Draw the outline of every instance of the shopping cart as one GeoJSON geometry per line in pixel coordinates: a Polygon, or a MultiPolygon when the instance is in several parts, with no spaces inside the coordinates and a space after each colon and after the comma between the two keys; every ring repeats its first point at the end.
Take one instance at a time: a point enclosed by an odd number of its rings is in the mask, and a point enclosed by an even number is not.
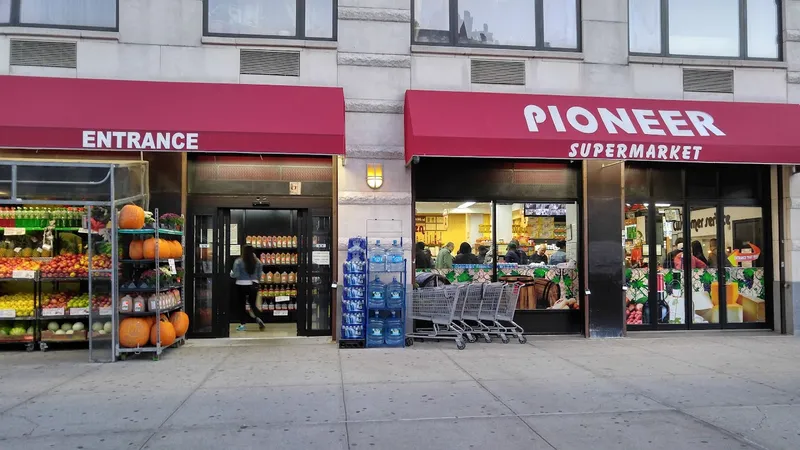
{"type": "Polygon", "coordinates": [[[513,321],[521,290],[525,285],[522,283],[514,283],[512,284],[507,284],[503,290],[494,320],[493,324],[490,328],[499,335],[504,343],[508,343],[509,339],[507,335],[515,336],[521,344],[527,343],[527,338],[523,335],[524,329],[513,321]]]}
{"type": "Polygon", "coordinates": [[[496,319],[499,307],[505,290],[507,285],[503,282],[487,283],[483,289],[483,293],[481,305],[477,315],[478,322],[484,334],[484,339],[487,343],[492,341],[486,336],[495,335],[499,336],[504,343],[508,343],[509,339],[505,334],[504,330],[496,326],[496,319]]]}
{"type": "Polygon", "coordinates": [[[481,308],[483,299],[484,283],[473,283],[465,286],[465,293],[463,296],[463,305],[460,309],[457,305],[456,312],[457,316],[456,319],[461,327],[465,330],[465,335],[469,343],[477,342],[477,336],[482,336],[487,343],[491,343],[490,331],[489,327],[482,323],[479,319],[479,315],[481,308]]]}
{"type": "Polygon", "coordinates": [[[460,298],[466,293],[465,286],[450,285],[439,288],[427,288],[414,290],[412,296],[411,319],[429,322],[433,325],[429,328],[415,328],[414,332],[406,334],[406,345],[413,345],[413,339],[450,339],[454,340],[458,349],[462,350],[466,347],[465,332],[463,328],[454,322],[455,311],[460,298]]]}

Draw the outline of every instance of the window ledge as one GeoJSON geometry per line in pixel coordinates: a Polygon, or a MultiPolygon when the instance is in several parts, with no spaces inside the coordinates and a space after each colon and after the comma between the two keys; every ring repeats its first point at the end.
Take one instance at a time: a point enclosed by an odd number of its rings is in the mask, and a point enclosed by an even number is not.
{"type": "Polygon", "coordinates": [[[501,48],[463,47],[448,46],[420,45],[411,45],[411,53],[450,55],[479,56],[513,57],[526,58],[545,58],[552,59],[583,60],[582,52],[549,51],[539,50],[509,49],[501,48]]]}
{"type": "Polygon", "coordinates": [[[704,58],[692,58],[670,57],[651,56],[629,55],[629,63],[639,63],[673,65],[727,67],[762,68],[788,68],[788,64],[784,61],[770,61],[752,60],[730,59],[704,58]]]}
{"type": "Polygon", "coordinates": [[[78,29],[45,28],[32,27],[0,27],[0,35],[9,36],[20,36],[61,38],[84,39],[106,40],[115,41],[119,41],[119,32],[113,31],[82,30],[78,29]]]}
{"type": "Polygon", "coordinates": [[[334,41],[309,40],[297,39],[284,39],[264,38],[242,37],[231,37],[203,36],[201,40],[203,44],[216,45],[245,46],[280,47],[302,48],[317,49],[327,49],[336,50],[338,47],[338,42],[334,41]]]}

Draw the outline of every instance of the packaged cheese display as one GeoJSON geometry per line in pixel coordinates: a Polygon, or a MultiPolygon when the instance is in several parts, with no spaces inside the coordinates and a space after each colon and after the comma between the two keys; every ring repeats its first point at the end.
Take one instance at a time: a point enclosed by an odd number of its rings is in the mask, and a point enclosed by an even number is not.
{"type": "Polygon", "coordinates": [[[754,299],[741,295],[737,301],[741,304],[743,311],[743,316],[744,322],[766,322],[765,303],[764,299],[754,299]]]}

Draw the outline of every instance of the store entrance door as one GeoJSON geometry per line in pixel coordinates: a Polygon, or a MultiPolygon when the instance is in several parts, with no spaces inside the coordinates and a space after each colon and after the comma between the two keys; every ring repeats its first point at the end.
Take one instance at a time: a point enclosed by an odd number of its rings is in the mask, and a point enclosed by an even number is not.
{"type": "Polygon", "coordinates": [[[213,211],[199,210],[193,214],[192,283],[190,308],[193,319],[193,336],[198,337],[267,338],[305,336],[326,336],[331,334],[331,262],[332,222],[331,211],[314,209],[214,208],[213,211]],[[257,314],[267,326],[261,331],[249,308],[236,294],[235,283],[230,277],[230,272],[236,259],[240,257],[246,245],[252,245],[256,257],[264,264],[258,289],[263,309],[257,314]],[[244,331],[238,328],[244,321],[244,331]]]}

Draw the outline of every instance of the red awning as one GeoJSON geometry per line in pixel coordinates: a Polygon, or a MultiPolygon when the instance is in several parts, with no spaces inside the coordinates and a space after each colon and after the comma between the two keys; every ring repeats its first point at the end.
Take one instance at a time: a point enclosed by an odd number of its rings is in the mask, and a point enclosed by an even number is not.
{"type": "Polygon", "coordinates": [[[768,163],[773,164],[800,164],[800,106],[782,104],[682,101],[668,100],[430,91],[407,91],[405,102],[406,160],[416,156],[587,159],[768,163]]]}
{"type": "Polygon", "coordinates": [[[263,153],[321,155],[340,155],[345,153],[343,90],[338,88],[231,84],[153,82],[9,76],[0,76],[0,89],[3,106],[0,110],[0,148],[73,149],[263,153]]]}

